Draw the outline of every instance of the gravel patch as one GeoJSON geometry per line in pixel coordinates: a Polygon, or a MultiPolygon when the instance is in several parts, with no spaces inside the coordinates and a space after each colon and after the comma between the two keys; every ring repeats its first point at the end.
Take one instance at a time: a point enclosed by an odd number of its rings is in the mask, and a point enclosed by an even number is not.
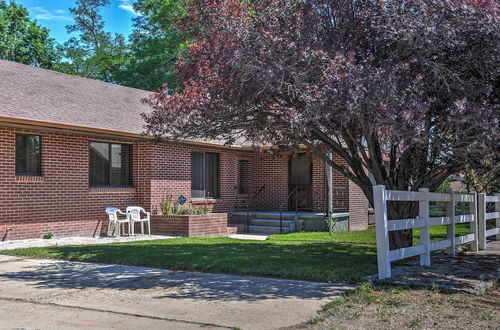
{"type": "Polygon", "coordinates": [[[120,243],[138,241],[144,241],[176,238],[175,236],[153,235],[150,236],[146,235],[136,235],[138,236],[108,237],[65,237],[46,239],[30,239],[6,241],[0,241],[0,250],[9,250],[21,248],[40,247],[54,246],[75,245],[109,244],[110,243],[120,243]]]}

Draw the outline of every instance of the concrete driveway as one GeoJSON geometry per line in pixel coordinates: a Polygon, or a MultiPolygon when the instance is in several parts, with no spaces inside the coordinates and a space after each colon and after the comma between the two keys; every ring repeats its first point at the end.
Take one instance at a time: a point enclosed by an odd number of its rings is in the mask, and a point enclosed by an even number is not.
{"type": "Polygon", "coordinates": [[[0,328],[55,329],[129,328],[172,329],[221,329],[238,327],[242,329],[271,329],[293,325],[312,319],[323,304],[351,288],[345,285],[202,273],[164,270],[140,267],[45,260],[37,260],[0,256],[0,328]]]}

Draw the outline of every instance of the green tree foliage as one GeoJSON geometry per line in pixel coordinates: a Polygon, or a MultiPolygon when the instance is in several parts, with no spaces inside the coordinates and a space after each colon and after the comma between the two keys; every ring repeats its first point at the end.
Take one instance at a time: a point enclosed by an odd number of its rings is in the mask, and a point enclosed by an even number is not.
{"type": "Polygon", "coordinates": [[[436,192],[442,193],[446,193],[452,191],[449,178],[448,178],[442,182],[436,189],[436,192]]]}
{"type": "Polygon", "coordinates": [[[109,0],[77,0],[75,7],[69,9],[73,16],[75,23],[67,26],[68,33],[78,33],[56,49],[54,40],[50,38],[48,29],[39,26],[35,21],[30,19],[28,12],[24,7],[0,0],[0,58],[36,66],[54,69],[66,73],[147,90],[157,90],[165,83],[172,89],[179,87],[178,78],[175,68],[176,61],[188,44],[189,33],[179,28],[179,23],[188,16],[183,0],[137,0],[134,4],[134,8],[140,15],[134,19],[134,28],[128,43],[122,34],[113,35],[105,30],[105,23],[101,14],[101,9],[109,4],[109,0]]]}
{"type": "Polygon", "coordinates": [[[124,70],[128,55],[127,46],[124,36],[119,34],[112,35],[104,30],[104,22],[99,9],[109,4],[109,0],[77,0],[76,7],[69,9],[73,16],[75,23],[66,27],[69,33],[76,32],[80,33],[78,37],[74,37],[58,47],[59,52],[65,60],[60,66],[60,71],[67,73],[109,82],[118,82],[117,77],[120,72],[124,70]]]}
{"type": "Polygon", "coordinates": [[[30,19],[28,12],[25,8],[12,2],[8,4],[4,1],[0,0],[0,59],[8,60],[35,66],[46,68],[53,68],[55,62],[57,63],[58,58],[53,39],[49,37],[49,31],[45,28],[38,25],[35,21],[30,19]]]}
{"type": "Polygon", "coordinates": [[[185,47],[188,37],[187,33],[180,31],[177,24],[181,18],[185,17],[187,13],[183,0],[137,0],[134,4],[134,10],[141,14],[134,21],[134,29],[130,39],[130,57],[126,65],[126,70],[120,72],[117,79],[120,84],[148,90],[156,90],[166,83],[173,89],[179,86],[175,68],[176,61],[185,47]]]}

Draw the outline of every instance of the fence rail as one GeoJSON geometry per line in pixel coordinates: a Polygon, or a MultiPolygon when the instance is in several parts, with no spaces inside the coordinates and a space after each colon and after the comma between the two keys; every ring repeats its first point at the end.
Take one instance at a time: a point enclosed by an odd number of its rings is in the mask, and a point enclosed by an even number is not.
{"type": "Polygon", "coordinates": [[[478,225],[479,223],[478,239],[479,249],[486,250],[486,242],[488,237],[496,235],[496,239],[500,241],[500,194],[492,196],[488,196],[484,193],[478,193],[478,214],[479,218],[478,225]],[[494,212],[487,212],[488,208],[488,203],[494,203],[494,212]],[[492,220],[495,219],[494,225],[490,226],[494,228],[488,229],[488,220],[492,220]]]}
{"type": "MultiPolygon", "coordinates": [[[[471,243],[473,252],[478,250],[478,230],[477,226],[478,216],[478,200],[476,194],[434,193],[430,193],[428,189],[421,189],[417,192],[386,190],[384,185],[373,186],[374,196],[378,267],[380,280],[391,276],[391,262],[416,256],[420,256],[420,266],[427,266],[431,264],[430,255],[432,251],[448,248],[448,254],[455,254],[455,246],[460,244],[471,243]],[[420,245],[392,250],[389,247],[389,232],[420,227],[420,245]],[[418,202],[419,206],[418,217],[413,219],[401,219],[389,220],[387,202],[411,201],[418,202]],[[447,225],[447,238],[443,240],[430,242],[430,226],[447,225]],[[445,202],[447,211],[445,217],[430,217],[430,202],[445,202]],[[470,234],[455,238],[455,225],[459,223],[470,223],[470,234]],[[455,210],[456,203],[471,203],[470,214],[456,215],[455,210]]],[[[498,199],[495,200],[498,208],[498,199]]],[[[486,231],[482,232],[491,233],[486,231]]]]}

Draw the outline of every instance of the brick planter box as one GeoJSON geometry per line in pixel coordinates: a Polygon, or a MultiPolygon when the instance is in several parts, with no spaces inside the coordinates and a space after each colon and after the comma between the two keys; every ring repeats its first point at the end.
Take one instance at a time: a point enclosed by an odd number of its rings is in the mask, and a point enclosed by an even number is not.
{"type": "Polygon", "coordinates": [[[190,237],[224,236],[228,236],[227,225],[227,213],[209,213],[211,214],[199,215],[186,215],[174,216],[152,215],[151,221],[153,234],[168,235],[178,235],[190,237]]]}

